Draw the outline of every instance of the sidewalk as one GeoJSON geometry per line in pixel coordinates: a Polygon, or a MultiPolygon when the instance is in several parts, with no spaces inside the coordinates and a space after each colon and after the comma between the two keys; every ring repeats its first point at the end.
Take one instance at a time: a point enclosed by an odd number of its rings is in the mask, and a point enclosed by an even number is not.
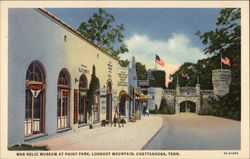
{"type": "Polygon", "coordinates": [[[45,140],[32,143],[32,145],[48,145],[50,150],[140,150],[157,132],[161,127],[163,123],[162,117],[154,115],[148,116],[143,116],[141,120],[138,120],[134,123],[129,122],[120,128],[118,126],[114,127],[115,126],[109,127],[94,127],[94,129],[87,129],[83,128],[76,132],[71,132],[67,134],[60,136],[55,137],[45,140]]]}

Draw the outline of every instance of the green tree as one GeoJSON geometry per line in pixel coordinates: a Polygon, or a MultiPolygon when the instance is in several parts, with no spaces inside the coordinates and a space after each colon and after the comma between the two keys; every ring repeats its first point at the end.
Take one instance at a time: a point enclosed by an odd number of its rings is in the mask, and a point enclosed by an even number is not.
{"type": "Polygon", "coordinates": [[[177,77],[178,75],[179,86],[183,87],[186,86],[194,87],[198,81],[197,82],[197,78],[199,78],[199,82],[201,89],[213,89],[212,80],[212,70],[217,69],[220,67],[220,62],[219,64],[220,58],[219,56],[214,56],[204,59],[198,60],[198,62],[197,63],[193,63],[187,62],[180,66],[180,68],[173,74],[169,76],[173,79],[168,85],[168,88],[171,89],[175,89],[177,81],[177,77]]]}
{"type": "Polygon", "coordinates": [[[225,8],[220,11],[220,16],[217,20],[217,24],[216,22],[217,27],[215,30],[206,32],[202,34],[199,30],[196,34],[201,38],[203,44],[206,45],[204,51],[206,54],[210,54],[217,55],[219,58],[221,52],[223,56],[227,56],[231,61],[231,67],[223,65],[223,67],[231,70],[232,74],[232,78],[231,89],[233,90],[238,89],[236,90],[240,92],[240,76],[241,68],[240,70],[241,58],[241,24],[240,26],[241,13],[239,8],[225,8]]]}
{"type": "Polygon", "coordinates": [[[130,63],[128,59],[124,60],[119,60],[119,64],[123,67],[127,67],[129,64],[130,63]]]}
{"type": "Polygon", "coordinates": [[[215,109],[216,111],[220,112],[220,116],[222,115],[227,117],[240,120],[241,94],[241,66],[240,68],[241,62],[241,27],[240,23],[241,19],[241,12],[240,8],[225,8],[220,11],[220,16],[217,20],[217,27],[216,29],[202,34],[198,31],[197,34],[202,40],[203,44],[207,47],[204,49],[205,53],[212,54],[218,57],[220,53],[227,57],[231,60],[231,67],[223,65],[223,67],[231,70],[232,75],[232,79],[230,87],[230,93],[223,97],[218,97],[218,100],[214,100],[211,104],[215,109]]]}
{"type": "Polygon", "coordinates": [[[93,14],[88,20],[87,22],[82,22],[78,28],[77,31],[78,31],[93,42],[102,47],[102,48],[110,53],[115,56],[118,57],[119,54],[123,53],[128,52],[127,45],[123,44],[123,40],[124,36],[122,33],[125,29],[123,24],[114,25],[115,19],[115,17],[107,12],[103,9],[99,8],[98,12],[93,14]]]}
{"type": "Polygon", "coordinates": [[[92,111],[94,103],[94,94],[99,85],[99,80],[96,76],[95,71],[95,65],[93,65],[92,73],[91,78],[91,80],[89,85],[89,89],[87,91],[87,111],[91,117],[92,114],[92,111]]]}
{"type": "Polygon", "coordinates": [[[138,80],[146,80],[147,78],[146,66],[143,64],[139,62],[136,62],[136,71],[138,80]]]}
{"type": "Polygon", "coordinates": [[[166,98],[163,97],[161,100],[160,106],[159,107],[159,111],[158,109],[157,113],[164,114],[174,114],[175,112],[174,108],[169,106],[167,102],[166,98]]]}
{"type": "Polygon", "coordinates": [[[196,81],[195,78],[199,75],[199,81],[202,89],[213,89],[212,82],[212,70],[220,68],[220,52],[224,56],[228,57],[231,62],[231,67],[224,65],[223,66],[224,69],[230,69],[232,74],[231,78],[230,91],[226,96],[213,99],[211,99],[210,105],[212,106],[212,110],[202,110],[200,114],[211,114],[230,118],[240,120],[241,100],[241,71],[240,67],[241,63],[241,27],[240,23],[241,15],[239,8],[225,8],[220,11],[220,15],[217,19],[216,26],[217,26],[215,30],[210,31],[203,33],[199,31],[196,33],[200,38],[205,46],[204,53],[213,55],[214,56],[205,59],[199,60],[196,64],[190,63],[185,63],[180,67],[178,71],[171,76],[173,80],[169,83],[168,87],[173,89],[176,85],[177,75],[179,82],[180,86],[195,86],[196,81]]]}
{"type": "Polygon", "coordinates": [[[159,112],[161,114],[168,114],[170,112],[168,108],[167,102],[165,98],[162,98],[161,101],[159,109],[158,113],[159,112]]]}
{"type": "Polygon", "coordinates": [[[157,71],[151,71],[151,73],[153,78],[154,79],[150,80],[150,86],[155,87],[160,87],[164,88],[166,87],[165,84],[165,71],[159,70],[155,70],[157,71]]]}

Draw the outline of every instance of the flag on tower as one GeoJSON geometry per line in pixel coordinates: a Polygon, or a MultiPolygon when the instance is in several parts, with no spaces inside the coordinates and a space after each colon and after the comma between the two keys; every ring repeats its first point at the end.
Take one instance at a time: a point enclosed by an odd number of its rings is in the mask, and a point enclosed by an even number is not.
{"type": "Polygon", "coordinates": [[[221,58],[221,62],[225,64],[226,65],[231,66],[230,61],[226,56],[225,58],[221,58]]]}
{"type": "Polygon", "coordinates": [[[161,66],[164,67],[165,64],[163,60],[157,55],[156,56],[155,62],[161,66]]]}

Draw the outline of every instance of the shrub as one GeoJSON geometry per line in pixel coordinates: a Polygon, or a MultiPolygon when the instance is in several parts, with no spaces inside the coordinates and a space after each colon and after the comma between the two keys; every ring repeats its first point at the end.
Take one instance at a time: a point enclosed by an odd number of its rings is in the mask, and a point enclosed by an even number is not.
{"type": "Polygon", "coordinates": [[[174,108],[169,106],[167,103],[167,100],[163,97],[161,100],[160,107],[158,113],[163,114],[174,114],[175,112],[174,108]]]}

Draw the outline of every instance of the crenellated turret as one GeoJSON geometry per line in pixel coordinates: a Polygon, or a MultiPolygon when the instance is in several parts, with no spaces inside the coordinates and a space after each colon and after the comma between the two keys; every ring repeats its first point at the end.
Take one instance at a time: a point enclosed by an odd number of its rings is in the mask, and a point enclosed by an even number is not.
{"type": "Polygon", "coordinates": [[[214,94],[216,96],[223,96],[229,93],[229,91],[231,80],[231,71],[227,69],[217,69],[212,71],[212,79],[214,94]]]}

